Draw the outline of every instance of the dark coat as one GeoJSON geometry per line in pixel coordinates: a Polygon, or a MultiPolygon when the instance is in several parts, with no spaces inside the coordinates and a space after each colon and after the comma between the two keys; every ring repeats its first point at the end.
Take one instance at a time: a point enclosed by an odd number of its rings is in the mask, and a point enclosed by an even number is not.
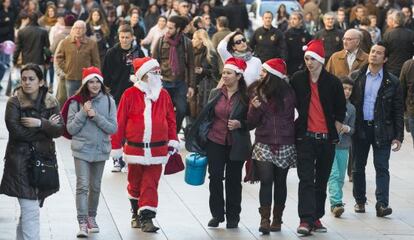
{"type": "Polygon", "coordinates": [[[270,59],[275,58],[282,58],[285,60],[287,59],[288,51],[284,35],[282,31],[272,26],[269,30],[263,27],[258,28],[254,33],[250,41],[250,47],[254,50],[254,55],[260,59],[263,63],[270,59]]]}
{"type": "MultiPolygon", "coordinates": [[[[211,91],[208,103],[202,111],[191,127],[187,136],[186,137],[186,149],[191,152],[196,152],[202,155],[206,155],[206,145],[208,132],[212,124],[214,117],[214,108],[218,101],[223,95],[221,89],[217,88],[211,91]]],[[[230,115],[230,119],[239,120],[241,124],[241,128],[231,131],[232,143],[230,154],[230,159],[233,161],[244,161],[250,158],[251,152],[250,128],[247,123],[247,119],[248,105],[243,103],[239,98],[234,104],[230,115]]]]}
{"type": "Polygon", "coordinates": [[[344,34],[343,30],[335,29],[335,28],[331,30],[322,29],[316,33],[314,38],[322,40],[324,43],[325,55],[325,59],[328,60],[331,56],[334,53],[343,49],[343,45],[342,38],[344,34]]]}
{"type": "Polygon", "coordinates": [[[282,109],[277,106],[275,100],[271,99],[266,102],[262,102],[260,107],[256,108],[251,105],[249,106],[248,117],[248,124],[256,128],[255,133],[255,141],[266,144],[279,145],[290,145],[295,143],[294,114],[295,102],[296,100],[294,91],[289,87],[284,100],[284,108],[282,109]]]}
{"type": "Polygon", "coordinates": [[[133,68],[132,63],[133,59],[137,58],[141,58],[145,56],[141,49],[139,45],[132,46],[130,50],[123,50],[118,42],[115,46],[109,49],[106,54],[103,63],[102,71],[104,78],[104,84],[110,88],[110,93],[114,98],[116,103],[118,104],[124,91],[128,88],[134,84],[130,80],[130,75],[133,75],[133,68]]]}
{"type": "Polygon", "coordinates": [[[20,53],[22,53],[22,64],[33,63],[40,65],[44,65],[46,60],[44,53],[44,48],[50,48],[49,38],[47,30],[39,26],[34,25],[30,25],[20,30],[19,30],[17,38],[16,46],[16,50],[13,56],[13,63],[16,64],[20,53]]]}
{"type": "Polygon", "coordinates": [[[305,65],[304,60],[304,52],[302,48],[305,45],[312,39],[312,37],[303,26],[300,28],[292,28],[288,29],[285,33],[285,38],[288,51],[287,60],[287,71],[290,76],[294,74],[297,70],[302,70],[305,65]]]}
{"type": "MultiPolygon", "coordinates": [[[[403,141],[404,127],[403,117],[404,113],[402,89],[398,78],[391,74],[384,68],[382,82],[377,95],[374,111],[375,137],[375,141],[378,146],[390,145],[392,140],[396,139],[401,142],[403,141]]],[[[351,99],[351,102],[355,105],[356,111],[355,132],[354,136],[363,139],[367,137],[363,127],[363,110],[366,75],[368,65],[367,65],[357,71],[353,72],[350,76],[355,82],[351,99]]]]}
{"type": "MultiPolygon", "coordinates": [[[[321,103],[324,113],[328,129],[328,137],[330,142],[337,143],[338,141],[338,134],[335,125],[335,121],[342,122],[344,121],[346,113],[346,101],[342,84],[338,78],[328,72],[324,69],[322,69],[318,82],[318,89],[321,103]]],[[[297,101],[297,108],[299,115],[298,119],[295,121],[296,137],[298,139],[304,138],[308,127],[308,116],[311,97],[310,78],[310,74],[308,70],[302,70],[304,71],[299,71],[294,74],[290,82],[295,92],[297,101]]]]}
{"type": "Polygon", "coordinates": [[[10,98],[7,103],[5,116],[6,124],[9,134],[9,138],[6,150],[4,173],[0,187],[0,193],[8,196],[34,200],[43,199],[59,190],[57,189],[46,191],[39,191],[29,185],[29,168],[31,157],[30,144],[32,144],[36,151],[47,155],[54,155],[56,151],[53,139],[62,135],[64,127],[62,120],[57,124],[52,124],[49,120],[50,116],[54,114],[59,114],[60,108],[58,102],[51,94],[47,93],[47,88],[41,88],[38,99],[34,102],[27,97],[19,87],[14,96],[10,98]],[[26,128],[20,124],[21,117],[33,117],[41,119],[41,127],[37,128],[26,128]]]}
{"type": "Polygon", "coordinates": [[[3,6],[0,6],[0,43],[5,42],[3,41],[9,40],[14,41],[14,28],[15,22],[17,15],[13,8],[9,8],[7,13],[4,9],[3,6]]]}
{"type": "Polygon", "coordinates": [[[414,31],[401,27],[396,28],[389,31],[384,34],[383,41],[387,44],[387,48],[389,52],[389,56],[386,65],[390,73],[394,74],[395,76],[399,76],[402,67],[405,61],[412,58],[414,54],[414,31]]]}

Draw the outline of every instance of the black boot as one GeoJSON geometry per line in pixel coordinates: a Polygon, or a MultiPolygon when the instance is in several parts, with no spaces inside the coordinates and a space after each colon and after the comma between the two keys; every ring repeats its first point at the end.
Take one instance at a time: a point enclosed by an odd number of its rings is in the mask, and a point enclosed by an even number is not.
{"type": "Polygon", "coordinates": [[[131,207],[132,216],[131,223],[131,227],[134,228],[140,228],[141,226],[141,224],[138,215],[138,200],[134,199],[130,199],[131,207]]]}
{"type": "Polygon", "coordinates": [[[144,232],[155,232],[159,230],[159,228],[154,225],[152,219],[155,218],[156,213],[150,210],[146,209],[144,210],[142,210],[139,215],[139,219],[141,223],[141,230],[144,232]]]}

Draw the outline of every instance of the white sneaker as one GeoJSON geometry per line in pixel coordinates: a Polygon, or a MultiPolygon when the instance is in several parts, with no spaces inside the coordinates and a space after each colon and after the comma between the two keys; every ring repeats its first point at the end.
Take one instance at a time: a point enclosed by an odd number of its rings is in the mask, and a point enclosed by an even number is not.
{"type": "Polygon", "coordinates": [[[88,226],[86,222],[84,223],[80,223],[79,226],[79,231],[76,236],[78,237],[76,238],[87,238],[88,236],[88,226]]]}
{"type": "Polygon", "coordinates": [[[100,230],[98,224],[97,225],[95,217],[88,217],[87,222],[87,226],[89,230],[90,233],[99,233],[100,230]]]}

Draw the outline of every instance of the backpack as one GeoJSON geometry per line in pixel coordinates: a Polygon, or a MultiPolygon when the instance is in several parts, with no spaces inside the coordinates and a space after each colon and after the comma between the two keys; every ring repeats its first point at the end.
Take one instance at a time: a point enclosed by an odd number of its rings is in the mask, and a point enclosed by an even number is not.
{"type": "MultiPolygon", "coordinates": [[[[67,125],[68,112],[70,104],[72,101],[76,101],[77,103],[77,110],[79,113],[80,109],[81,97],[78,95],[73,95],[75,96],[71,96],[70,98],[66,100],[61,110],[61,115],[65,126],[63,134],[64,137],[70,140],[72,139],[72,135],[68,132],[66,127],[67,125]]],[[[108,107],[108,112],[109,114],[111,110],[111,106],[109,94],[105,94],[107,95],[109,109],[108,107]]]]}

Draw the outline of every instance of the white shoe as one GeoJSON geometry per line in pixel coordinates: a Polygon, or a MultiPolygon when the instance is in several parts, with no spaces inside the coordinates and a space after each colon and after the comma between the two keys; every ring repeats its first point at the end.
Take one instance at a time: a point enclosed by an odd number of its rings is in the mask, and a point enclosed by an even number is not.
{"type": "Polygon", "coordinates": [[[87,223],[80,223],[79,226],[79,231],[76,236],[78,237],[76,238],[87,238],[88,236],[88,227],[87,223]]]}
{"type": "Polygon", "coordinates": [[[89,230],[90,233],[99,233],[100,230],[98,224],[97,225],[95,217],[88,217],[87,222],[87,226],[89,230]]]}

